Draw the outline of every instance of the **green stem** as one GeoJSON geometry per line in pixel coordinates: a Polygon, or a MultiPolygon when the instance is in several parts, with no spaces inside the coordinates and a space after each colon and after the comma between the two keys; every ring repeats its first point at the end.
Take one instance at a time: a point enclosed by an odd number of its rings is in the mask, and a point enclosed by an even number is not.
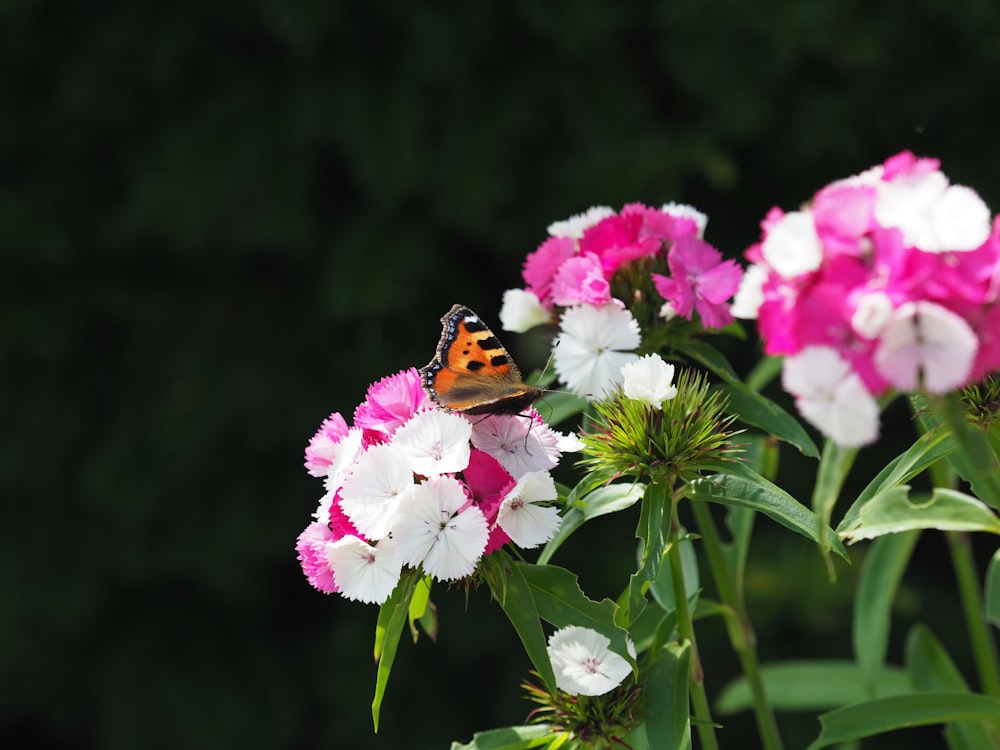
{"type": "Polygon", "coordinates": [[[971,646],[973,652],[982,690],[988,695],[1000,698],[1000,671],[998,671],[997,648],[983,613],[983,603],[980,596],[981,589],[972,552],[969,533],[949,531],[945,532],[957,581],[971,646]]]}
{"type": "Polygon", "coordinates": [[[731,642],[740,660],[742,669],[750,688],[753,699],[754,710],[762,745],[765,750],[779,750],[783,747],[775,716],[764,687],[756,651],[756,639],[745,606],[742,594],[732,575],[724,555],[720,536],[708,506],[702,502],[692,501],[691,504],[720,598],[734,614],[737,626],[729,628],[731,642]]]}
{"type": "Polygon", "coordinates": [[[689,688],[694,715],[698,722],[697,726],[702,748],[706,750],[718,750],[718,746],[709,703],[704,685],[702,668],[695,638],[692,615],[688,604],[679,537],[680,526],[677,517],[677,500],[676,496],[671,502],[671,523],[669,537],[668,558],[673,586],[679,634],[681,639],[690,642],[692,658],[690,663],[689,688]]]}

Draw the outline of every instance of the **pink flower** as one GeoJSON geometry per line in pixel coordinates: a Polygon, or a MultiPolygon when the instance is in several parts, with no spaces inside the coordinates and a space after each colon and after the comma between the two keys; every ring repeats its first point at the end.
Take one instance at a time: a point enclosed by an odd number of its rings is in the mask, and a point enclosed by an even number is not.
{"type": "Polygon", "coordinates": [[[586,253],[568,259],[561,265],[555,276],[552,288],[552,300],[557,305],[566,307],[578,304],[603,305],[611,301],[610,285],[603,272],[600,259],[594,253],[586,253]]]}
{"type": "Polygon", "coordinates": [[[540,245],[536,250],[528,255],[524,264],[522,274],[528,290],[534,293],[546,310],[551,310],[553,303],[551,294],[553,281],[557,272],[564,262],[576,254],[576,241],[570,237],[551,237],[540,245]]]}
{"type": "Polygon", "coordinates": [[[334,580],[333,574],[326,557],[326,547],[327,543],[336,541],[336,537],[326,524],[319,522],[312,522],[299,536],[296,543],[296,548],[302,569],[309,583],[318,590],[324,593],[334,593],[340,591],[334,580]]]}
{"type": "Polygon", "coordinates": [[[311,439],[305,450],[305,466],[309,474],[313,476],[324,476],[336,458],[337,452],[337,446],[347,434],[348,426],[342,415],[338,412],[334,412],[326,419],[322,423],[319,429],[311,439]]]}
{"type": "Polygon", "coordinates": [[[369,387],[365,401],[358,406],[354,414],[354,426],[377,433],[383,440],[389,436],[401,425],[417,412],[430,407],[418,373],[415,368],[411,368],[384,378],[369,387]]]}
{"type": "Polygon", "coordinates": [[[723,261],[721,253],[707,243],[695,237],[686,236],[677,239],[667,255],[672,277],[652,274],[653,281],[658,291],[673,307],[676,313],[690,320],[693,309],[697,311],[705,328],[719,329],[734,320],[726,302],[738,289],[742,273],[738,265],[732,260],[723,261]]]}
{"type": "Polygon", "coordinates": [[[670,241],[685,236],[696,236],[699,231],[698,221],[690,215],[672,214],[662,210],[647,207],[640,203],[627,204],[617,215],[608,217],[587,229],[580,240],[580,253],[593,253],[599,257],[606,277],[610,277],[619,267],[633,260],[654,255],[670,241]]]}
{"type": "Polygon", "coordinates": [[[498,511],[506,495],[515,484],[514,478],[506,472],[497,460],[485,452],[478,450],[472,450],[468,467],[463,472],[463,478],[474,503],[483,511],[490,528],[490,533],[484,554],[489,554],[510,541],[510,537],[496,524],[498,511]]]}

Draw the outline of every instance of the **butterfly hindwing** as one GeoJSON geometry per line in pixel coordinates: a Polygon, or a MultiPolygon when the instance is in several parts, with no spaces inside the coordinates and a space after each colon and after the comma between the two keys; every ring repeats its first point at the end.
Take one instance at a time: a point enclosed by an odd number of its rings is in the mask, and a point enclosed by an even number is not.
{"type": "Polygon", "coordinates": [[[523,382],[518,367],[488,326],[469,308],[456,304],[442,319],[442,334],[434,357],[429,364],[420,370],[424,387],[433,401],[446,408],[470,414],[514,414],[522,411],[543,395],[542,389],[529,386],[523,382]]]}

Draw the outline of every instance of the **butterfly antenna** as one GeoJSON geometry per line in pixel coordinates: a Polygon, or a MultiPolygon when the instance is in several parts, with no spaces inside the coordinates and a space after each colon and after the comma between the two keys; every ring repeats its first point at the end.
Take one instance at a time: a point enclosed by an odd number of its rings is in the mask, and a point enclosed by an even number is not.
{"type": "MultiPolygon", "coordinates": [[[[548,369],[554,358],[555,349],[560,343],[560,338],[555,338],[553,342],[553,346],[545,365],[542,369],[538,378],[538,382],[542,381],[548,369]]],[[[577,394],[570,391],[546,388],[542,388],[543,391],[547,393],[562,393],[570,395],[576,395],[583,396],[584,398],[593,399],[593,393],[583,394],[577,394]]]]}

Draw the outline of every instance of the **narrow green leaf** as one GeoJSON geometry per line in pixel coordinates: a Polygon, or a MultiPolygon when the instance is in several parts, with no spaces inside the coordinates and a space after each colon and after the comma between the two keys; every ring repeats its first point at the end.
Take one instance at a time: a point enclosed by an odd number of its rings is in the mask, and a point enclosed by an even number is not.
{"type": "MultiPolygon", "coordinates": [[[[841,489],[858,451],[858,448],[846,448],[831,440],[825,440],[824,447],[813,492],[811,505],[817,519],[818,530],[829,525],[833,509],[840,495],[841,489]]],[[[826,537],[820,537],[819,547],[832,577],[834,571],[829,556],[829,547],[826,537]]]]}
{"type": "Polygon", "coordinates": [[[924,725],[988,719],[1000,719],[1000,700],[980,695],[947,692],[898,695],[843,707],[820,716],[822,729],[819,737],[809,746],[808,750],[816,750],[838,743],[872,736],[899,729],[924,725]]]}
{"type": "Polygon", "coordinates": [[[873,497],[891,488],[905,483],[922,473],[940,460],[946,457],[956,449],[956,445],[945,430],[940,429],[927,432],[920,436],[909,449],[888,463],[861,493],[845,514],[837,528],[838,533],[857,524],[861,508],[873,497]]]}
{"type": "Polygon", "coordinates": [[[380,608],[377,621],[374,653],[377,664],[376,684],[372,708],[374,731],[378,732],[380,710],[388,680],[403,630],[408,620],[409,606],[418,577],[416,570],[410,569],[404,572],[391,595],[380,608]]]}
{"type": "Polygon", "coordinates": [[[1000,535],[1000,521],[991,509],[978,499],[955,490],[938,488],[933,491],[929,499],[921,502],[910,500],[908,485],[901,485],[887,490],[870,499],[860,510],[856,526],[841,532],[841,536],[852,542],[911,529],[927,529],[966,531],[984,531],[1000,535]]]}
{"type": "Polygon", "coordinates": [[[536,408],[550,426],[555,426],[570,418],[583,412],[589,404],[587,400],[573,394],[560,392],[547,392],[536,408]]]}
{"type": "Polygon", "coordinates": [[[436,618],[433,606],[430,602],[430,593],[432,580],[430,576],[425,576],[416,583],[413,595],[409,603],[408,614],[409,626],[414,643],[417,642],[419,634],[416,624],[419,620],[432,640],[436,640],[436,618]]]}
{"type": "Polygon", "coordinates": [[[819,457],[819,451],[814,442],[800,422],[780,406],[766,397],[737,380],[718,385],[718,389],[725,393],[728,399],[729,410],[737,415],[741,421],[758,428],[775,437],[794,446],[803,454],[810,457],[819,457]]]}
{"type": "Polygon", "coordinates": [[[734,383],[740,382],[740,378],[722,353],[702,338],[690,338],[677,343],[677,350],[694,361],[700,364],[727,382],[734,383]]]}
{"type": "MultiPolygon", "coordinates": [[[[846,705],[858,700],[858,685],[862,682],[862,674],[856,663],[846,660],[794,661],[768,664],[761,666],[761,674],[767,696],[775,710],[796,711],[817,711],[846,705]]],[[[742,677],[724,686],[717,700],[716,709],[723,716],[753,708],[753,697],[746,679],[742,677]]],[[[907,674],[900,668],[887,666],[875,678],[875,696],[880,697],[911,693],[907,674]]]]}
{"type": "Polygon", "coordinates": [[[548,690],[554,693],[556,688],[555,676],[548,656],[546,638],[540,622],[540,617],[532,590],[523,574],[526,567],[532,567],[513,561],[505,551],[501,550],[491,555],[494,575],[505,575],[503,594],[499,602],[518,635],[529,658],[548,690]]]}
{"type": "Polygon", "coordinates": [[[640,509],[640,516],[635,534],[640,541],[640,559],[637,571],[629,577],[628,618],[629,625],[641,615],[646,603],[645,597],[647,590],[659,573],[666,549],[667,537],[669,533],[671,493],[669,486],[654,483],[649,486],[640,509]]]}
{"type": "Polygon", "coordinates": [[[986,576],[984,596],[985,602],[985,614],[990,623],[1000,629],[1000,548],[994,554],[989,565],[986,576]]]}
{"type": "MultiPolygon", "coordinates": [[[[969,692],[968,685],[941,644],[929,629],[922,625],[917,625],[910,632],[906,641],[906,661],[912,684],[916,690],[924,692],[969,692]]],[[[945,732],[946,739],[953,750],[976,750],[989,747],[993,744],[988,728],[979,722],[957,722],[948,726],[945,732]]]]}
{"type": "Polygon", "coordinates": [[[855,656],[869,694],[874,696],[877,677],[882,673],[888,646],[891,611],[897,588],[919,537],[919,530],[879,538],[869,547],[862,566],[855,601],[852,636],[855,656]]]}
{"type": "Polygon", "coordinates": [[[614,483],[594,490],[575,502],[563,516],[558,532],[553,539],[548,542],[537,560],[538,564],[547,564],[555,552],[570,535],[589,520],[629,508],[642,498],[646,485],[637,483],[614,483]]]}
{"type": "Polygon", "coordinates": [[[611,642],[610,648],[634,665],[636,660],[629,654],[626,644],[627,632],[615,624],[615,614],[618,608],[609,598],[596,602],[588,598],[579,587],[577,576],[566,569],[555,566],[515,562],[514,567],[519,569],[530,588],[539,617],[557,628],[573,625],[589,627],[608,637],[611,642]]]}
{"type": "MultiPolygon", "coordinates": [[[[747,507],[761,512],[786,527],[817,542],[817,524],[815,514],[782,489],[767,480],[742,463],[729,461],[724,467],[720,463],[717,467],[728,472],[694,480],[689,485],[689,495],[694,501],[703,500],[733,506],[747,507]]],[[[830,548],[844,559],[849,559],[841,542],[831,528],[825,528],[825,535],[830,548]]]]}
{"type": "MultiPolygon", "coordinates": [[[[697,554],[690,538],[682,538],[679,543],[683,565],[685,590],[688,595],[689,605],[696,607],[700,586],[697,554]]],[[[672,578],[668,565],[661,566],[655,579],[650,583],[649,591],[665,613],[674,612],[676,608],[672,578]]],[[[682,537],[685,532],[681,531],[682,537]]]]}
{"type": "Polygon", "coordinates": [[[551,726],[544,724],[508,727],[475,733],[471,742],[463,745],[453,741],[449,750],[528,750],[548,745],[553,738],[551,726]]]}
{"type": "Polygon", "coordinates": [[[650,747],[665,750],[678,750],[690,746],[690,713],[688,695],[688,686],[690,671],[690,644],[669,643],[662,647],[653,655],[648,667],[644,691],[646,735],[650,747]]]}

